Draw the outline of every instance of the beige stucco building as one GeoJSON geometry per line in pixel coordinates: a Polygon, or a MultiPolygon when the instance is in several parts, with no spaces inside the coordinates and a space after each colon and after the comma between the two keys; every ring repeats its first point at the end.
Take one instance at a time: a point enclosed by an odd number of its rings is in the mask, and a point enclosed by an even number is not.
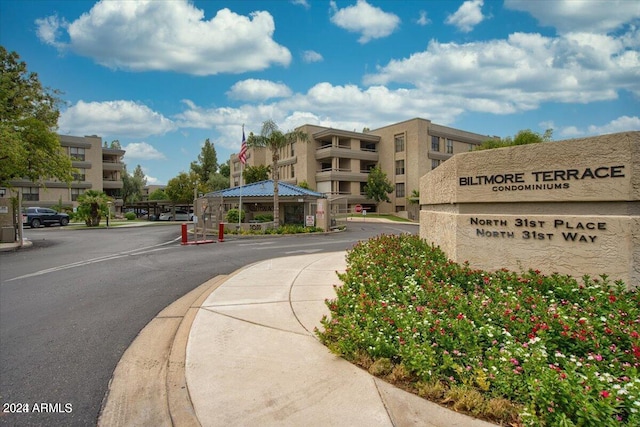
{"type": "MultiPolygon", "coordinates": [[[[306,181],[310,188],[326,195],[330,201],[343,206],[350,211],[358,204],[370,211],[375,211],[375,203],[365,197],[364,190],[370,169],[378,165],[393,185],[395,191],[390,195],[391,203],[381,203],[378,210],[382,213],[400,213],[416,220],[418,215],[418,205],[408,201],[414,191],[419,191],[419,178],[455,154],[468,151],[491,137],[435,124],[425,119],[416,118],[376,129],[359,132],[329,128],[307,124],[297,128],[309,136],[309,144],[298,141],[282,149],[278,165],[280,181],[297,185],[306,181]]],[[[271,152],[262,148],[249,148],[246,166],[271,165],[271,152]]],[[[230,183],[233,188],[240,184],[240,163],[236,153],[230,159],[230,183]]]]}
{"type": "MultiPolygon", "coordinates": [[[[101,137],[95,135],[82,137],[63,135],[59,135],[60,144],[62,148],[72,160],[72,165],[75,169],[74,180],[69,184],[55,180],[45,179],[41,183],[32,182],[27,180],[15,180],[11,182],[14,191],[19,190],[22,195],[23,206],[32,206],[49,207],[60,204],[70,207],[78,207],[77,198],[87,190],[103,191],[114,199],[116,208],[122,206],[122,200],[120,196],[123,186],[122,175],[124,164],[122,160],[125,150],[104,147],[101,137]]],[[[8,191],[6,197],[10,196],[8,191]]]]}

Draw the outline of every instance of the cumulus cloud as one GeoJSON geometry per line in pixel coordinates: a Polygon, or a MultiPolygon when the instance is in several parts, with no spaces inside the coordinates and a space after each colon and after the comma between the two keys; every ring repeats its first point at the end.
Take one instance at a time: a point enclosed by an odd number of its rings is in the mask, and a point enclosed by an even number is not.
{"type": "Polygon", "coordinates": [[[121,100],[100,102],[85,102],[81,100],[61,113],[59,123],[60,133],[112,135],[135,137],[146,137],[152,135],[161,135],[176,129],[176,125],[171,120],[152,110],[145,105],[130,101],[121,100]]]}
{"type": "Polygon", "coordinates": [[[400,18],[396,15],[392,13],[388,13],[377,7],[372,6],[364,0],[358,0],[356,4],[342,9],[337,8],[336,2],[332,0],[330,3],[333,14],[331,17],[331,22],[339,27],[351,32],[360,33],[359,43],[364,44],[373,39],[386,37],[393,33],[400,24],[400,18]]]}
{"type": "Polygon", "coordinates": [[[248,79],[235,83],[227,93],[230,98],[235,99],[249,101],[260,101],[272,98],[279,98],[291,96],[291,91],[284,83],[278,83],[266,80],[252,79],[248,79]]]}
{"type": "Polygon", "coordinates": [[[94,5],[90,11],[71,23],[62,22],[54,16],[36,20],[38,35],[43,42],[93,59],[98,63],[110,68],[137,71],[157,70],[178,72],[196,75],[213,75],[221,73],[239,73],[266,69],[274,64],[288,66],[291,61],[291,52],[273,40],[275,25],[272,15],[265,11],[258,11],[246,16],[239,15],[226,8],[219,10],[213,18],[206,20],[203,12],[187,0],[157,1],[146,0],[117,2],[102,0],[94,5]],[[69,42],[61,41],[60,34],[64,30],[68,34],[69,42]]]}
{"type": "Polygon", "coordinates": [[[464,2],[454,14],[448,16],[445,22],[450,25],[455,25],[461,32],[468,32],[472,31],[474,27],[484,20],[484,17],[482,13],[483,0],[469,0],[464,2]]]}
{"type": "Polygon", "coordinates": [[[620,0],[597,1],[585,0],[566,0],[544,1],[516,0],[504,0],[504,6],[508,9],[521,11],[531,14],[540,24],[556,28],[561,33],[580,31],[587,28],[592,32],[606,33],[640,18],[640,8],[636,1],[620,0]]]}
{"type": "Polygon", "coordinates": [[[626,115],[618,118],[602,126],[592,125],[588,127],[588,134],[605,134],[621,132],[628,131],[636,131],[640,130],[640,117],[636,116],[631,117],[626,115]]]}
{"type": "Polygon", "coordinates": [[[125,158],[128,159],[133,159],[156,160],[162,160],[166,159],[166,156],[151,145],[145,142],[134,142],[127,145],[122,148],[126,151],[125,158]]]}
{"type": "Polygon", "coordinates": [[[493,40],[460,44],[431,41],[425,51],[415,53],[407,58],[391,61],[376,73],[365,76],[364,83],[370,85],[407,84],[418,89],[429,96],[437,94],[466,97],[468,110],[505,114],[534,109],[544,102],[580,103],[616,99],[620,90],[628,90],[640,96],[640,80],[637,73],[640,68],[640,56],[638,52],[626,48],[620,41],[605,35],[581,34],[576,33],[558,38],[544,37],[538,34],[514,33],[505,40],[493,40]]]}
{"type": "Polygon", "coordinates": [[[303,62],[307,63],[320,62],[324,60],[323,56],[317,52],[316,52],[312,50],[306,50],[308,51],[304,51],[302,56],[303,62]]]}

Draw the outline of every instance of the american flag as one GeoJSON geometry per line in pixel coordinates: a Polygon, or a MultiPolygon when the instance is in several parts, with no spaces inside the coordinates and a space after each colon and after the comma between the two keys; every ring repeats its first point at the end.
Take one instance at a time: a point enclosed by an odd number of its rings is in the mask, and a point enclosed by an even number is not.
{"type": "Polygon", "coordinates": [[[246,157],[247,150],[247,146],[245,137],[244,128],[243,130],[242,141],[240,153],[239,153],[238,157],[240,161],[243,165],[246,164],[247,155],[246,157]]]}

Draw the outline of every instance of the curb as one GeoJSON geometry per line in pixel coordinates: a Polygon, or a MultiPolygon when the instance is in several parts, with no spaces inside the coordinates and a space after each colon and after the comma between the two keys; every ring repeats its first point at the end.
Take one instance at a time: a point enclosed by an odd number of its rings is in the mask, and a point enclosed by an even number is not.
{"type": "Polygon", "coordinates": [[[199,426],[187,387],[185,373],[185,363],[187,344],[192,323],[201,305],[211,293],[225,281],[228,276],[218,275],[188,293],[165,308],[143,328],[125,352],[115,368],[102,404],[97,425],[106,427],[115,426],[147,425],[162,426],[199,426]]]}

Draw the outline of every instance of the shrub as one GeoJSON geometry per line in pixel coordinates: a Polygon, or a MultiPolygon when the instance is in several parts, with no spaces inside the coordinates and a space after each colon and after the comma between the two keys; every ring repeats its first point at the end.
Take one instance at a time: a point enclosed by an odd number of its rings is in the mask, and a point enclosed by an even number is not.
{"type": "Polygon", "coordinates": [[[332,317],[322,319],[323,330],[316,333],[328,347],[348,360],[361,359],[364,351],[374,360],[389,360],[404,367],[414,380],[414,388],[420,395],[443,395],[453,406],[490,419],[501,417],[500,422],[513,423],[514,413],[519,411],[517,423],[528,425],[640,425],[640,293],[626,291],[623,283],[610,283],[605,275],[598,279],[584,277],[580,283],[571,277],[558,275],[545,276],[533,270],[519,274],[505,270],[486,272],[449,261],[443,252],[415,236],[380,236],[357,244],[347,253],[347,270],[339,276],[344,285],[336,288],[336,299],[326,300],[332,317]],[[505,405],[503,398],[508,398],[512,405],[505,405]],[[476,393],[482,393],[484,404],[476,393]]]}
{"type": "Polygon", "coordinates": [[[135,220],[136,218],[136,214],[133,212],[126,212],[125,215],[124,215],[127,220],[135,220]]]}
{"type": "MultiPolygon", "coordinates": [[[[226,217],[226,221],[229,223],[237,223],[239,222],[239,218],[238,217],[239,213],[238,209],[231,209],[227,212],[226,217]]],[[[245,217],[245,212],[243,209],[241,212],[242,219],[240,221],[243,221],[245,217]]]]}
{"type": "Polygon", "coordinates": [[[273,222],[273,215],[271,214],[259,214],[254,217],[255,220],[259,222],[273,222]]]}

